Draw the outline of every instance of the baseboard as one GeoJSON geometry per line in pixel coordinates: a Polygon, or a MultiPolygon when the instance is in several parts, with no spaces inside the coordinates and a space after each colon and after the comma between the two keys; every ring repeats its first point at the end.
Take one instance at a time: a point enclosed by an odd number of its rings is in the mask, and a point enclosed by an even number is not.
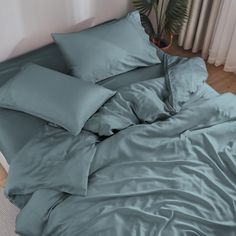
{"type": "Polygon", "coordinates": [[[8,173],[9,167],[9,166],[5,158],[1,152],[0,153],[0,163],[7,173],[8,173]]]}

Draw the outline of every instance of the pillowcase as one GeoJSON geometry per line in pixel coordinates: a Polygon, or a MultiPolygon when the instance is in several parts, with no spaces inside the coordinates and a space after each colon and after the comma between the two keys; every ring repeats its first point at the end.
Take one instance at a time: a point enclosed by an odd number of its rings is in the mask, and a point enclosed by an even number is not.
{"type": "Polygon", "coordinates": [[[33,64],[28,64],[23,70],[3,85],[0,89],[0,107],[21,111],[33,115],[60,126],[71,132],[72,134],[77,135],[81,130],[86,122],[108,98],[114,95],[114,92],[98,85],[81,80],[76,79],[70,76],[33,64]]]}
{"type": "Polygon", "coordinates": [[[89,81],[97,82],[112,76],[127,72],[136,68],[148,66],[159,63],[161,62],[157,55],[155,47],[150,43],[149,38],[141,24],[139,12],[135,11],[135,12],[130,13],[125,17],[119,20],[112,21],[80,32],[60,34],[56,33],[52,34],[53,38],[58,45],[64,55],[69,67],[71,70],[73,75],[84,80],[89,81]]]}

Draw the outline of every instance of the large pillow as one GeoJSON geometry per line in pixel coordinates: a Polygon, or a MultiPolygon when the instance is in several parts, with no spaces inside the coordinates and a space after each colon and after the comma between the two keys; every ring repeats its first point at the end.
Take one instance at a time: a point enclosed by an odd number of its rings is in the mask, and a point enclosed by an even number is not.
{"type": "Polygon", "coordinates": [[[80,32],[63,34],[55,33],[51,35],[55,41],[59,46],[64,55],[69,67],[71,70],[73,75],[82,79],[89,81],[97,82],[112,76],[127,72],[138,67],[144,67],[159,63],[161,62],[156,53],[156,48],[149,42],[149,38],[141,24],[139,12],[135,11],[135,12],[130,13],[125,17],[119,20],[109,22],[80,32]]]}
{"type": "Polygon", "coordinates": [[[25,112],[43,119],[47,121],[61,126],[75,135],[79,133],[90,116],[94,114],[103,103],[112,96],[114,95],[114,92],[103,87],[86,81],[76,79],[70,76],[33,64],[29,64],[24,69],[3,85],[0,89],[0,107],[21,111],[25,112]]]}

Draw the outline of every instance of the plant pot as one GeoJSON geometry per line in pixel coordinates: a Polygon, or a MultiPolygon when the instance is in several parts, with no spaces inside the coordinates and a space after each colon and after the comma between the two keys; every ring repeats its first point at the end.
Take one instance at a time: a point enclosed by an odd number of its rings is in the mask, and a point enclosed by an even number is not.
{"type": "Polygon", "coordinates": [[[162,50],[165,51],[166,51],[172,46],[173,42],[173,35],[171,35],[166,39],[164,38],[160,40],[156,38],[154,38],[154,37],[150,39],[152,43],[153,43],[162,50]]]}

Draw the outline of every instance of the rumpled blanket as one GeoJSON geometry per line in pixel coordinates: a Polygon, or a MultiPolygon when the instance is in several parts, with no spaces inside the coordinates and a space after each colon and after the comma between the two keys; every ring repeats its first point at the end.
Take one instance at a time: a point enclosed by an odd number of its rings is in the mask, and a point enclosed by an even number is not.
{"type": "Polygon", "coordinates": [[[16,232],[24,236],[76,236],[80,235],[123,236],[137,235],[144,236],[211,236],[236,236],[236,96],[229,93],[220,95],[206,86],[207,72],[203,61],[199,58],[187,59],[161,54],[166,72],[165,77],[142,82],[121,89],[88,120],[81,134],[75,137],[63,129],[47,126],[26,144],[11,163],[7,185],[5,192],[8,198],[21,209],[16,221],[16,232]]]}

